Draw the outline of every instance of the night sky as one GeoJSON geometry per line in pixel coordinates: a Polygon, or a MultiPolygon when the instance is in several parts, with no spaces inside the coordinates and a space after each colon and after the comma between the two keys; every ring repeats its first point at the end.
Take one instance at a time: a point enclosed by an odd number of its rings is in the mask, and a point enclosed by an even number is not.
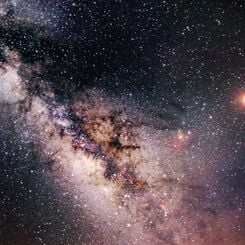
{"type": "Polygon", "coordinates": [[[197,245],[245,245],[245,67],[245,3],[241,0],[215,0],[211,1],[175,0],[98,1],[86,0],[0,0],[0,244],[23,245],[29,244],[122,245],[130,244],[197,245]]]}

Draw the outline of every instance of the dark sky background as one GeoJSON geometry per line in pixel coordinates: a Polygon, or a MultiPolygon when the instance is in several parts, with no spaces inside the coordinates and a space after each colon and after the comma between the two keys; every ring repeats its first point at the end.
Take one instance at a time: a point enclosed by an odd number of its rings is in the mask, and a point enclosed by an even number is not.
{"type": "MultiPolygon", "coordinates": [[[[237,94],[245,91],[245,1],[233,0],[194,1],[189,0],[177,1],[172,0],[136,1],[117,0],[113,1],[69,0],[63,1],[55,0],[19,0],[15,1],[2,1],[2,7],[9,17],[1,15],[0,26],[0,44],[20,52],[23,64],[38,62],[43,68],[33,76],[29,91],[40,96],[45,89],[39,79],[47,80],[58,96],[59,100],[63,102],[72,100],[74,95],[88,88],[100,88],[119,97],[131,97],[147,111],[156,115],[163,104],[163,112],[170,113],[174,110],[178,118],[177,126],[186,129],[190,128],[207,135],[213,132],[222,135],[222,144],[217,150],[217,156],[229,151],[222,164],[235,166],[212,186],[225,201],[220,202],[220,206],[244,207],[245,176],[244,171],[244,144],[245,140],[244,107],[238,110],[233,103],[237,94]],[[207,125],[207,121],[210,116],[215,117],[215,125],[207,125]],[[239,198],[228,205],[226,201],[239,198]]],[[[9,115],[2,107],[1,112],[0,143],[0,244],[28,244],[14,242],[21,240],[30,239],[30,234],[35,236],[40,224],[32,221],[38,216],[44,225],[48,223],[48,212],[41,205],[48,206],[52,218],[59,225],[51,225],[51,231],[41,229],[50,240],[50,244],[74,244],[78,230],[68,226],[82,220],[76,221],[77,215],[73,212],[69,218],[65,215],[70,209],[62,204],[70,201],[64,197],[55,189],[52,178],[43,177],[43,168],[35,167],[41,163],[31,145],[22,142],[14,133],[16,126],[8,123],[14,115],[9,115]],[[67,238],[58,235],[63,228],[67,230],[67,238]]],[[[4,60],[3,53],[0,58],[4,60]]]]}
{"type": "MultiPolygon", "coordinates": [[[[23,19],[29,19],[37,24],[45,24],[51,29],[47,34],[53,38],[53,49],[49,44],[44,48],[54,50],[53,58],[57,57],[53,64],[55,69],[64,68],[55,73],[65,79],[69,87],[71,76],[77,89],[77,82],[79,78],[81,84],[99,85],[117,88],[132,87],[152,93],[156,93],[160,90],[175,98],[193,90],[197,93],[203,93],[203,88],[212,95],[219,94],[219,89],[228,90],[240,85],[239,78],[243,73],[244,53],[244,3],[240,1],[138,1],[131,2],[125,1],[45,1],[17,1],[16,13],[23,19]]],[[[26,41],[20,45],[24,52],[32,53],[32,57],[37,57],[35,41],[25,37],[25,33],[23,32],[18,34],[17,44],[21,34],[26,41]]]]}

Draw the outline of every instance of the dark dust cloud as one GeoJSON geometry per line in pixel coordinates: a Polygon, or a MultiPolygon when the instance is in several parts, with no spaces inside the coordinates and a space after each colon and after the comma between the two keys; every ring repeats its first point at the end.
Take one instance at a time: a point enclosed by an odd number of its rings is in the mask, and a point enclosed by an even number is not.
{"type": "Polygon", "coordinates": [[[245,148],[245,3],[239,0],[187,1],[135,1],[117,0],[113,1],[67,0],[0,0],[0,7],[0,244],[122,244],[228,245],[241,245],[245,243],[245,217],[244,213],[245,195],[245,148]]]}

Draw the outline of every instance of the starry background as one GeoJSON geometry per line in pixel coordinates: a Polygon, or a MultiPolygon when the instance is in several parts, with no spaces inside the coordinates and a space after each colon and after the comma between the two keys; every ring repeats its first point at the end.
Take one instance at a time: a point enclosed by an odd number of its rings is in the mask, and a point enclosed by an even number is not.
{"type": "MultiPolygon", "coordinates": [[[[219,166],[216,175],[206,176],[207,183],[211,183],[210,193],[215,196],[217,206],[230,212],[244,207],[245,198],[244,145],[245,140],[244,107],[239,108],[234,102],[238,94],[245,91],[245,5],[243,1],[223,1],[219,0],[209,1],[126,1],[122,0],[108,1],[99,1],[17,0],[15,1],[1,1],[0,43],[20,53],[23,64],[41,63],[44,71],[34,74],[29,90],[34,94],[40,95],[44,88],[37,81],[46,80],[62,102],[71,100],[73,94],[94,87],[105,90],[119,97],[132,97],[138,104],[142,104],[144,110],[154,116],[159,118],[159,106],[163,108],[165,117],[171,118],[176,128],[192,130],[198,137],[198,141],[194,143],[198,157],[209,151],[207,158],[205,164],[200,164],[200,169],[212,168],[212,164],[219,166]],[[214,141],[202,150],[207,138],[214,141]]],[[[15,132],[18,125],[9,123],[14,120],[14,115],[5,112],[1,108],[0,149],[1,166],[0,171],[0,244],[34,244],[33,239],[39,244],[45,244],[41,238],[37,242],[36,237],[44,237],[46,244],[75,244],[78,235],[82,241],[90,228],[86,223],[87,217],[81,220],[74,210],[69,209],[70,198],[57,190],[52,178],[45,178],[33,145],[22,141],[15,132]],[[79,230],[79,225],[84,227],[83,231],[79,230]]],[[[5,61],[3,53],[0,60],[5,61]]]]}

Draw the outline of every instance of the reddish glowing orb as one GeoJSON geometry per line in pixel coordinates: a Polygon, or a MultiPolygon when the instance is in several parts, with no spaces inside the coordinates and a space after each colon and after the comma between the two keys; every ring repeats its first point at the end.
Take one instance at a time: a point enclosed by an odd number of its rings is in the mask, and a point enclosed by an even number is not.
{"type": "Polygon", "coordinates": [[[245,91],[244,91],[240,93],[239,93],[236,98],[236,103],[238,107],[238,109],[243,110],[245,110],[245,91]]]}
{"type": "Polygon", "coordinates": [[[238,99],[239,99],[239,104],[243,107],[245,107],[245,92],[241,94],[238,99]]]}

